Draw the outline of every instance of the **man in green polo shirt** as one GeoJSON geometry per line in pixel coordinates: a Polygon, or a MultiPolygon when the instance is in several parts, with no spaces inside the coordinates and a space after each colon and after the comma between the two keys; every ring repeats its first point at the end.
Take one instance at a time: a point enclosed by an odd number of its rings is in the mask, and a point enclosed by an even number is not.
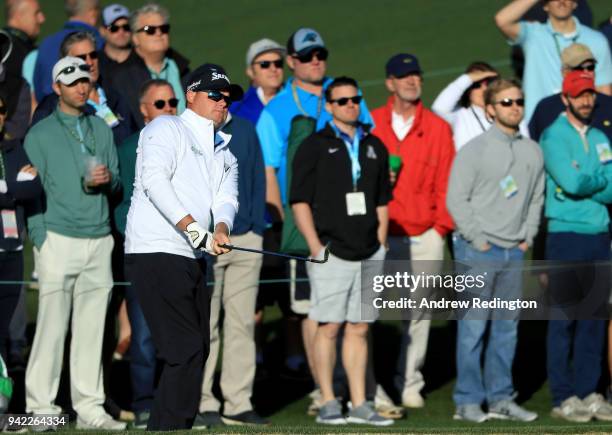
{"type": "MultiPolygon", "coordinates": [[[[44,191],[41,207],[28,218],[29,234],[39,252],[38,268],[40,289],[36,332],[26,373],[26,411],[38,415],[54,415],[63,412],[55,403],[61,372],[64,343],[72,310],[70,365],[72,404],[78,415],[77,429],[125,430],[126,425],[112,419],[103,409],[105,397],[102,378],[101,357],[105,316],[112,286],[111,259],[113,240],[110,234],[110,221],[107,195],[120,188],[117,158],[112,132],[102,119],[85,114],[83,110],[91,88],[89,67],[81,58],[63,57],[53,67],[53,89],[59,96],[59,105],[52,114],[32,127],[25,140],[25,149],[33,165],[38,168],[44,191]]],[[[52,430],[56,427],[39,427],[38,430],[52,430]]]]}

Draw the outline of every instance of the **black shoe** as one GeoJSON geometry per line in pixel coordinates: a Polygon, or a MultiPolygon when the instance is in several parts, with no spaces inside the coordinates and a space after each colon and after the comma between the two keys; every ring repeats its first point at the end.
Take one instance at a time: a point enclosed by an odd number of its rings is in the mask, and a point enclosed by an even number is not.
{"type": "Polygon", "coordinates": [[[224,415],[222,418],[223,422],[228,425],[269,425],[270,422],[261,417],[253,410],[249,410],[235,415],[224,415]]]}
{"type": "Polygon", "coordinates": [[[224,423],[219,412],[215,411],[205,411],[196,415],[194,422],[191,429],[203,429],[210,428],[218,426],[223,426],[224,423]]]}
{"type": "Polygon", "coordinates": [[[133,428],[136,429],[146,429],[147,427],[150,416],[150,411],[141,411],[135,413],[135,419],[133,423],[133,428]]]}

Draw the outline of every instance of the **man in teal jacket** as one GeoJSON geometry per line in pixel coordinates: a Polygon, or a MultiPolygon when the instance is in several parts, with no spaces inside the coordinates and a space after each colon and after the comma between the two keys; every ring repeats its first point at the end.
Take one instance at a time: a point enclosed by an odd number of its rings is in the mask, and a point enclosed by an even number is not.
{"type": "Polygon", "coordinates": [[[612,408],[596,390],[600,379],[604,346],[606,321],[598,313],[607,307],[610,282],[609,270],[600,264],[610,260],[609,216],[605,205],[612,202],[612,154],[609,141],[603,132],[589,126],[596,99],[593,73],[576,71],[567,75],[563,82],[562,99],[566,109],[542,135],[541,144],[543,150],[547,175],[545,214],[549,220],[546,247],[546,258],[560,263],[560,267],[551,269],[549,281],[550,302],[569,320],[551,320],[548,326],[547,349],[547,368],[553,403],[552,416],[575,422],[585,422],[592,419],[612,421],[612,408]]]}
{"type": "MultiPolygon", "coordinates": [[[[25,149],[31,161],[38,169],[44,191],[41,207],[28,218],[29,234],[39,252],[38,268],[40,289],[36,332],[26,373],[26,412],[50,415],[59,414],[63,411],[55,403],[62,366],[64,342],[72,310],[70,366],[72,405],[78,414],[77,427],[83,429],[124,430],[125,424],[113,420],[103,409],[105,398],[102,378],[101,357],[105,317],[112,286],[111,259],[113,240],[110,234],[110,219],[107,195],[120,188],[117,157],[111,130],[102,119],[82,112],[92,86],[88,66],[81,58],[63,57],[53,67],[53,89],[59,96],[59,105],[52,114],[32,127],[25,140],[25,149]]],[[[55,430],[47,425],[36,430],[55,430]]]]}

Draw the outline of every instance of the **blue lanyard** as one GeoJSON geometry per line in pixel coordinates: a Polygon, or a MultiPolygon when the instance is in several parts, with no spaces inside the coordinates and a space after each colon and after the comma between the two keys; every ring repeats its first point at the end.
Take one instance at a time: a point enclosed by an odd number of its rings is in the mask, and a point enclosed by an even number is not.
{"type": "Polygon", "coordinates": [[[353,190],[357,192],[357,183],[361,175],[361,166],[359,160],[359,153],[360,139],[362,132],[360,127],[358,127],[352,140],[351,140],[349,136],[339,130],[332,121],[331,123],[332,127],[340,139],[342,139],[346,146],[351,162],[351,169],[353,186],[353,190]]]}

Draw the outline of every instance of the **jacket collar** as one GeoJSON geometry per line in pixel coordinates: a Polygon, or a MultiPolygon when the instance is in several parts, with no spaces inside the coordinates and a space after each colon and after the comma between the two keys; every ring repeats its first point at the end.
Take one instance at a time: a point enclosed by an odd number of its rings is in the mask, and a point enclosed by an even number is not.
{"type": "Polygon", "coordinates": [[[487,133],[494,138],[503,142],[510,143],[517,140],[522,138],[522,134],[518,131],[512,135],[507,134],[498,127],[496,123],[493,123],[487,133]]]}
{"type": "MultiPolygon", "coordinates": [[[[406,138],[410,136],[414,132],[419,132],[421,129],[421,123],[423,115],[423,104],[421,99],[416,105],[416,109],[414,117],[414,121],[412,126],[406,138]]],[[[393,109],[394,97],[392,94],[387,100],[385,116],[385,122],[390,128],[392,123],[392,115],[393,109]]]]}
{"type": "Polygon", "coordinates": [[[219,151],[228,146],[228,145],[232,135],[222,132],[221,130],[214,132],[214,126],[212,121],[199,115],[190,109],[186,109],[179,117],[188,124],[192,128],[198,132],[197,137],[200,145],[207,146],[209,135],[212,131],[214,134],[214,141],[212,144],[215,152],[219,151]]]}
{"type": "MultiPolygon", "coordinates": [[[[331,125],[331,122],[328,122],[323,129],[322,128],[319,132],[322,136],[330,138],[336,138],[341,139],[331,125]]],[[[370,133],[371,125],[367,124],[359,123],[358,126],[361,130],[362,134],[360,141],[367,137],[370,133]]]]}

